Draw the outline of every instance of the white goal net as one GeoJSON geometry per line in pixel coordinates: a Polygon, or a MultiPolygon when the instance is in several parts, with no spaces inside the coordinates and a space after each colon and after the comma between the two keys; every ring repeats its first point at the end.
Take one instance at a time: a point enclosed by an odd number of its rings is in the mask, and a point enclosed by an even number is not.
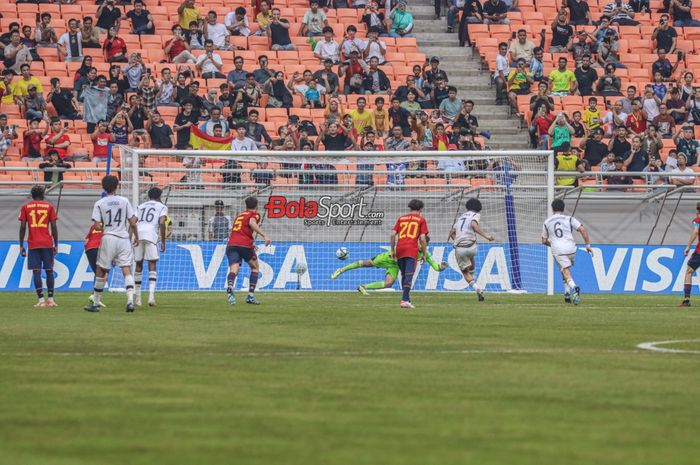
{"type": "MultiPolygon", "coordinates": [[[[535,151],[428,152],[280,152],[158,151],[121,148],[122,193],[136,205],[147,199],[147,191],[154,186],[160,187],[172,221],[172,235],[158,265],[158,290],[224,290],[227,270],[226,244],[230,228],[237,215],[245,210],[244,200],[251,195],[258,198],[263,228],[274,243],[270,246],[256,242],[261,266],[259,290],[289,290],[352,291],[360,284],[384,280],[384,270],[364,267],[351,270],[332,280],[333,270],[358,260],[368,260],[388,250],[391,231],[398,217],[408,212],[407,204],[413,198],[422,200],[430,234],[429,251],[435,263],[447,262],[444,272],[425,263],[415,273],[414,290],[463,291],[466,287],[447,236],[456,219],[464,212],[467,199],[474,197],[482,201],[481,228],[496,237],[493,244],[480,240],[476,264],[477,283],[489,292],[519,291],[551,294],[551,264],[546,247],[540,244],[541,229],[553,195],[553,171],[550,152],[535,151]],[[336,258],[336,251],[343,246],[350,252],[346,261],[336,258]]],[[[246,266],[236,282],[236,289],[248,288],[246,266]]],[[[115,271],[110,286],[120,288],[122,276],[115,271]]]]}

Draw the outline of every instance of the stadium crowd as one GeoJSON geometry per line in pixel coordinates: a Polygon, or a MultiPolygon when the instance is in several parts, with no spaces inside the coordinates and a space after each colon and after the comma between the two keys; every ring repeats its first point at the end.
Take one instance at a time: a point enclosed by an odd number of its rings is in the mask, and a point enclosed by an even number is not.
{"type": "MultiPolygon", "coordinates": [[[[362,19],[356,24],[329,23],[332,8],[348,8],[342,1],[309,0],[299,24],[292,24],[270,0],[256,0],[251,7],[235,6],[232,11],[200,8],[193,0],[185,0],[177,6],[177,24],[168,23],[169,33],[160,43],[145,41],[163,25],[141,0],[120,5],[111,0],[99,2],[94,16],[70,17],[61,6],[67,29],[62,34],[54,28],[55,18],[40,5],[34,29],[23,21],[9,22],[9,30],[0,36],[3,63],[0,116],[0,158],[49,163],[53,156],[65,164],[83,160],[106,161],[110,143],[157,149],[189,149],[193,125],[212,138],[231,138],[232,151],[263,149],[280,150],[479,150],[490,133],[479,128],[473,101],[460,99],[438,57],[424,58],[405,67],[404,57],[390,52],[386,42],[411,37],[413,19],[404,1],[382,3],[355,0],[351,17],[362,19]],[[75,62],[73,78],[51,77],[47,86],[31,71],[43,60],[46,71],[53,60],[61,64],[75,62]],[[128,44],[134,35],[163,51],[133,50],[128,44]],[[23,122],[8,125],[8,110],[15,107],[23,122]],[[90,136],[91,145],[73,145],[83,133],[90,136]],[[252,59],[246,45],[259,44],[252,59]]],[[[185,167],[198,167],[198,159],[185,158],[185,167]]],[[[439,169],[455,168],[442,164],[439,169]]]]}
{"type": "MultiPolygon", "coordinates": [[[[692,186],[694,178],[661,174],[681,174],[699,170],[700,91],[692,68],[698,64],[693,51],[699,48],[691,39],[700,38],[700,24],[689,0],[665,0],[654,5],[644,0],[618,0],[600,3],[580,0],[563,0],[558,6],[543,0],[537,2],[492,0],[451,1],[447,15],[448,33],[455,27],[454,12],[460,10],[459,42],[475,46],[492,71],[497,104],[508,105],[529,125],[532,148],[554,149],[559,170],[582,171],[630,171],[651,173],[636,180],[628,176],[607,177],[607,184],[661,183],[692,186]],[[509,16],[526,19],[526,24],[512,26],[509,16]],[[474,41],[470,40],[470,31],[480,33],[474,41]]],[[[578,177],[559,177],[558,185],[578,185],[578,177]]]]}

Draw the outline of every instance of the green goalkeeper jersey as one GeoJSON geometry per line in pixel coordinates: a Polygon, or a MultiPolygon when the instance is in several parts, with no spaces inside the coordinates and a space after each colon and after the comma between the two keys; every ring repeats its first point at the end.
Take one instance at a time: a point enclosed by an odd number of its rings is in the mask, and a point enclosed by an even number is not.
{"type": "MultiPolygon", "coordinates": [[[[380,254],[371,259],[372,265],[377,268],[383,268],[387,270],[387,273],[395,277],[398,276],[398,264],[396,260],[391,257],[391,251],[387,251],[380,254]]],[[[425,260],[431,267],[434,271],[441,271],[440,266],[432,257],[429,252],[426,251],[425,260]]],[[[422,259],[422,252],[419,251],[418,259],[422,259]]]]}

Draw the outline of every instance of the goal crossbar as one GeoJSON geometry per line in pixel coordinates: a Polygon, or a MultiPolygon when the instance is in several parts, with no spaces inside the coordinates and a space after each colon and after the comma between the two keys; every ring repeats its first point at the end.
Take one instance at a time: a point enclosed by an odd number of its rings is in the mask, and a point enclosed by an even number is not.
{"type": "MultiPolygon", "coordinates": [[[[350,208],[353,202],[363,203],[370,213],[380,211],[385,217],[382,227],[376,226],[374,220],[339,222],[329,229],[330,221],[304,220],[303,225],[291,218],[270,217],[274,209],[262,208],[263,222],[275,237],[282,237],[283,247],[298,260],[319,260],[324,273],[336,264],[333,251],[327,249],[345,243],[350,247],[354,258],[370,257],[387,238],[389,223],[405,211],[408,198],[423,198],[430,203],[426,213],[436,240],[444,240],[451,226],[464,209],[464,203],[470,197],[480,198],[485,207],[482,216],[485,228],[492,228],[498,238],[497,246],[483,245],[481,261],[504,259],[509,275],[508,290],[529,290],[530,274],[546,273],[541,285],[536,286],[536,292],[553,293],[553,260],[538,241],[542,222],[551,211],[550,205],[554,197],[554,165],[552,151],[525,150],[505,151],[405,151],[383,152],[339,151],[269,151],[154,150],[120,147],[123,190],[136,206],[145,199],[145,188],[162,183],[163,175],[175,180],[180,175],[199,173],[211,176],[228,173],[247,176],[253,172],[289,178],[282,184],[252,183],[246,180],[237,185],[226,186],[204,180],[195,191],[184,182],[169,183],[167,195],[171,197],[173,214],[180,218],[173,222],[178,246],[191,251],[198,247],[206,254],[218,254],[207,241],[206,224],[212,213],[214,199],[222,199],[233,217],[246,195],[257,195],[262,203],[282,198],[292,202],[298,199],[316,202],[325,195],[340,208],[350,208]],[[398,173],[387,165],[415,163],[427,161],[430,167],[418,170],[404,169],[399,173],[407,178],[428,178],[423,185],[371,182],[365,186],[358,180],[362,174],[392,176],[398,173]],[[255,168],[172,168],[172,163],[160,163],[167,156],[179,161],[187,157],[218,161],[233,160],[255,168]],[[291,178],[320,172],[313,169],[304,169],[301,164],[333,165],[337,184],[312,185],[294,182],[291,178]],[[455,171],[434,169],[442,161],[461,162],[482,168],[455,171]],[[496,160],[499,168],[485,169],[486,163],[496,160]],[[360,169],[359,165],[372,166],[371,171],[360,169]],[[272,163],[274,168],[267,168],[259,163],[272,163]],[[491,257],[494,246],[497,258],[491,257]],[[299,167],[279,166],[286,163],[299,167]],[[323,224],[324,229],[313,229],[323,224]],[[490,182],[480,186],[485,179],[490,182]]],[[[435,247],[446,253],[445,242],[436,242],[435,247]]],[[[449,265],[454,268],[453,258],[450,254],[449,265]]],[[[305,278],[299,278],[301,289],[305,278]]],[[[309,274],[317,271],[310,267],[309,274]]]]}

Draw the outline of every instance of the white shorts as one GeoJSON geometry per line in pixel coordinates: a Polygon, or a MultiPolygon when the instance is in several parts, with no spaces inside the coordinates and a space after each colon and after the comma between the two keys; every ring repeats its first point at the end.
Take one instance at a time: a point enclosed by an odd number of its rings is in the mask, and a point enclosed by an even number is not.
{"type": "Polygon", "coordinates": [[[560,271],[564,269],[569,268],[574,265],[575,259],[575,254],[565,254],[561,255],[554,255],[554,259],[560,271]]]}
{"type": "Polygon", "coordinates": [[[99,267],[107,270],[111,269],[113,263],[118,267],[124,267],[131,266],[133,262],[133,251],[130,239],[126,238],[121,238],[111,235],[106,234],[102,238],[98,252],[97,263],[99,267]]]}
{"type": "Polygon", "coordinates": [[[138,246],[134,250],[135,261],[138,262],[145,260],[148,261],[155,261],[159,260],[159,253],[157,245],[149,241],[140,241],[138,246]]]}
{"type": "Polygon", "coordinates": [[[456,261],[461,271],[472,269],[475,265],[475,261],[474,258],[477,252],[477,247],[476,243],[468,247],[454,247],[456,261]]]}

